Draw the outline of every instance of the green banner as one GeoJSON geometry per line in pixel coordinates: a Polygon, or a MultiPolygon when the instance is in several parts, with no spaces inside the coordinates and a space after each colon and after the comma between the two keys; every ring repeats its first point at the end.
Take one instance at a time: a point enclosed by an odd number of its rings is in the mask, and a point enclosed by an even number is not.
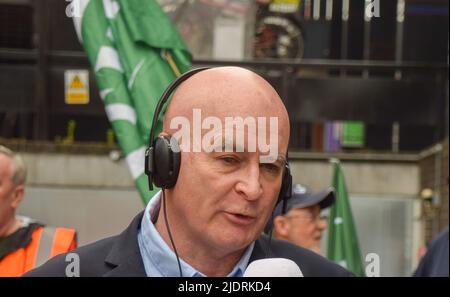
{"type": "MultiPolygon", "coordinates": [[[[189,69],[191,62],[191,55],[173,25],[157,3],[153,0],[74,0],[70,5],[77,5],[80,16],[74,18],[74,23],[79,39],[83,46],[92,66],[100,92],[100,96],[104,101],[106,113],[111,123],[137,188],[144,203],[147,203],[157,190],[149,191],[144,170],[144,155],[148,142],[149,133],[154,110],[159,99],[166,87],[178,76],[189,69]]],[[[161,131],[162,121],[160,117],[158,124],[157,131],[161,131]]]]}
{"type": "Polygon", "coordinates": [[[357,235],[346,185],[345,178],[338,160],[332,160],[333,170],[333,180],[332,184],[335,190],[336,200],[330,211],[328,238],[328,245],[327,258],[337,263],[351,271],[357,276],[364,276],[364,268],[361,256],[357,235]]]}

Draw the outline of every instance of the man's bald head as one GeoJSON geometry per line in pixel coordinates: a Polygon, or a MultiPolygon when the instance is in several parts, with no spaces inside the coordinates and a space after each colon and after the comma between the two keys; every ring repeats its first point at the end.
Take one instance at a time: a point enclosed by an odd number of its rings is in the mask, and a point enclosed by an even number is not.
{"type": "MultiPolygon", "coordinates": [[[[180,255],[186,260],[199,264],[196,268],[205,273],[218,273],[215,265],[205,267],[195,254],[189,259],[191,253],[209,255],[223,263],[225,258],[229,260],[227,265],[222,267],[225,276],[237,262],[246,247],[259,236],[276,203],[281,187],[289,136],[289,121],[287,112],[278,94],[262,77],[246,69],[235,67],[221,67],[201,71],[183,82],[174,94],[166,111],[163,133],[171,134],[180,144],[182,154],[179,172],[175,186],[167,191],[169,203],[168,211],[174,236],[180,244],[180,255]]],[[[157,220],[157,231],[165,232],[163,220],[157,220]]],[[[163,236],[168,243],[169,235],[164,232],[163,236]]]]}
{"type": "Polygon", "coordinates": [[[167,108],[164,121],[164,131],[171,134],[176,132],[170,129],[170,122],[176,117],[186,117],[192,124],[193,109],[199,109],[203,118],[211,116],[223,119],[227,117],[251,117],[255,118],[262,117],[269,118],[273,117],[278,119],[280,149],[286,150],[289,137],[289,121],[287,111],[280,97],[271,85],[263,78],[257,74],[244,68],[236,67],[218,67],[199,72],[181,84],[174,94],[167,108]]]}

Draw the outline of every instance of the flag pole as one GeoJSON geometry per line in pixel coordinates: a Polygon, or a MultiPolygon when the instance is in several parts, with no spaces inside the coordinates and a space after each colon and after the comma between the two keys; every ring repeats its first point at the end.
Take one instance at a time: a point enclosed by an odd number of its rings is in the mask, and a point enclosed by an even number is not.
{"type": "Polygon", "coordinates": [[[172,70],[177,78],[181,76],[181,73],[174,60],[170,52],[165,49],[163,51],[163,55],[172,70]]]}

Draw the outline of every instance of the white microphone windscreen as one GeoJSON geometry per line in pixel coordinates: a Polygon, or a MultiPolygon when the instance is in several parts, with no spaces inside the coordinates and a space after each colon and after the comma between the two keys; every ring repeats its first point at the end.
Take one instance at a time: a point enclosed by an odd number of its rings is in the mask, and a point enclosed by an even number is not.
{"type": "Polygon", "coordinates": [[[293,261],[289,259],[283,258],[268,258],[254,261],[250,263],[244,273],[244,277],[304,277],[298,265],[293,261]]]}

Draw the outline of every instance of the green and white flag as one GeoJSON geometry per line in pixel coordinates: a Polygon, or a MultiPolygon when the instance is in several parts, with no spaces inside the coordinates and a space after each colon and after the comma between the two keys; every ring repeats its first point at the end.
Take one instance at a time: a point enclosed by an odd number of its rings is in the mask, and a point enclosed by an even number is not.
{"type": "Polygon", "coordinates": [[[346,268],[357,276],[364,276],[364,269],[356,231],[350,204],[344,175],[338,160],[332,160],[331,162],[333,166],[333,181],[332,183],[335,190],[336,200],[330,211],[329,227],[328,232],[328,245],[327,258],[346,268]]]}
{"type": "MultiPolygon", "coordinates": [[[[191,55],[179,35],[174,26],[155,0],[73,0],[71,4],[74,15],[74,24],[78,37],[86,52],[94,72],[107,115],[116,135],[120,146],[125,156],[129,169],[144,203],[148,201],[158,189],[149,192],[147,178],[144,172],[144,155],[148,140],[154,110],[159,99],[165,88],[178,76],[189,69],[191,62],[191,55]]],[[[161,131],[163,119],[159,118],[157,133],[161,131]]]]}

